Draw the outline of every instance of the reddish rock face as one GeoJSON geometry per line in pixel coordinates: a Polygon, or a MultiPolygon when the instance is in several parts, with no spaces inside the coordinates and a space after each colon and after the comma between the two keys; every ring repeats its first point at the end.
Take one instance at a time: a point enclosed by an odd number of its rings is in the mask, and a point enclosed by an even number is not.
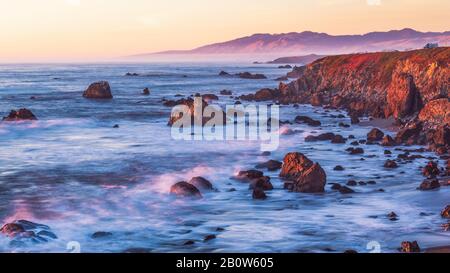
{"type": "Polygon", "coordinates": [[[440,99],[434,100],[426,104],[424,108],[420,112],[419,116],[419,120],[421,121],[438,125],[450,125],[450,102],[448,98],[444,98],[440,99]]]}
{"type": "Polygon", "coordinates": [[[386,116],[393,116],[396,118],[401,118],[419,111],[422,104],[419,91],[418,91],[416,86],[412,75],[405,73],[394,73],[392,79],[391,83],[387,91],[387,103],[386,116]]]}
{"type": "Polygon", "coordinates": [[[314,163],[310,160],[303,154],[299,153],[289,153],[284,157],[282,171],[281,169],[280,177],[292,180],[294,180],[297,178],[308,169],[311,168],[314,163]]]}
{"type": "Polygon", "coordinates": [[[17,111],[13,110],[10,112],[8,116],[3,118],[3,121],[10,121],[29,120],[37,120],[36,116],[29,110],[24,108],[17,111]]]}
{"type": "Polygon", "coordinates": [[[177,196],[182,197],[201,198],[202,198],[202,196],[199,190],[193,185],[183,181],[184,182],[179,182],[172,186],[170,190],[170,193],[177,196]]]}
{"type": "Polygon", "coordinates": [[[280,177],[293,181],[292,190],[296,192],[311,193],[318,193],[323,192],[326,184],[326,173],[318,163],[314,163],[310,160],[304,155],[300,153],[290,153],[285,156],[282,170],[280,174],[280,177]]]}
{"type": "Polygon", "coordinates": [[[321,95],[316,94],[311,97],[311,105],[316,106],[322,106],[323,104],[323,99],[321,95]]]}
{"type": "Polygon", "coordinates": [[[83,97],[91,99],[112,99],[113,97],[111,93],[111,89],[109,83],[105,81],[100,81],[102,82],[97,82],[90,85],[83,94],[83,97]]]}

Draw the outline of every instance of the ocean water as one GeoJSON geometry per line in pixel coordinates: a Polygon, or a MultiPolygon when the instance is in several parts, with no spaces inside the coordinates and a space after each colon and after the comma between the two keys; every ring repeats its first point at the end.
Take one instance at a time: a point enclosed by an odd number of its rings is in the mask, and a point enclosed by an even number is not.
{"type": "MultiPolygon", "coordinates": [[[[333,118],[341,112],[303,105],[298,108],[289,105],[280,107],[281,120],[292,120],[298,115],[306,115],[322,121],[322,127],[314,128],[300,124],[288,125],[290,129],[299,130],[298,134],[280,136],[280,147],[268,157],[262,157],[259,141],[185,141],[172,139],[167,123],[171,109],[163,106],[161,99],[175,99],[176,94],[187,96],[197,93],[213,93],[219,96],[218,105],[234,104],[232,97],[219,95],[221,89],[232,90],[234,96],[251,93],[265,87],[274,88],[279,84],[275,79],[289,71],[273,65],[259,65],[214,63],[194,64],[102,64],[0,65],[0,114],[5,117],[10,110],[27,107],[40,119],[32,122],[0,123],[0,224],[25,219],[50,226],[58,238],[47,243],[15,247],[10,245],[10,239],[0,235],[0,252],[67,252],[71,242],[76,242],[82,252],[121,252],[135,250],[158,252],[341,252],[349,249],[369,253],[368,245],[378,245],[381,252],[395,252],[403,240],[417,240],[423,248],[450,244],[450,234],[442,231],[439,212],[448,204],[450,188],[427,192],[415,190],[423,179],[420,169],[429,159],[418,159],[393,170],[382,168],[386,159],[385,148],[375,145],[363,145],[365,155],[348,155],[345,151],[350,145],[325,142],[305,143],[304,137],[312,133],[333,132],[363,140],[371,127],[358,124],[346,129],[338,126],[339,122],[350,123],[349,117],[333,118]],[[325,194],[304,194],[285,191],[277,172],[264,172],[271,177],[275,190],[267,192],[268,200],[253,201],[248,185],[231,179],[238,170],[253,169],[256,164],[272,159],[282,160],[285,154],[294,151],[301,152],[322,165],[326,172],[328,183],[325,194]],[[217,191],[205,193],[202,200],[180,200],[168,194],[171,184],[201,175],[212,182],[217,191]],[[84,99],[81,94],[91,82],[105,79],[111,83],[114,100],[102,102],[84,99]],[[376,181],[376,185],[352,187],[357,193],[344,195],[330,189],[330,183],[346,183],[350,178],[359,181],[376,181]],[[246,71],[266,74],[268,80],[252,80],[218,77],[221,70],[233,73],[246,71]],[[91,235],[97,231],[111,232],[112,236],[94,240],[91,235]],[[400,216],[398,221],[392,222],[385,216],[393,210],[400,216]],[[152,90],[150,97],[140,95],[145,86],[152,90]],[[213,234],[218,238],[205,242],[203,237],[213,234]],[[138,77],[125,77],[126,72],[143,74],[138,77]],[[332,170],[337,165],[345,166],[342,172],[332,170]],[[194,245],[183,245],[188,240],[195,241],[194,245]]],[[[403,151],[391,149],[393,158],[403,151]]],[[[434,157],[432,153],[421,153],[427,157],[434,157]]]]}

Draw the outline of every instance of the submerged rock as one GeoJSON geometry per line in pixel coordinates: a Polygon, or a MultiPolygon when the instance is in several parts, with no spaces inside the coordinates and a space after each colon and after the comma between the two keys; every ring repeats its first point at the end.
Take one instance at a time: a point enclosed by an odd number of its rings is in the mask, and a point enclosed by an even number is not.
{"type": "Polygon", "coordinates": [[[267,195],[265,193],[263,189],[259,188],[255,188],[252,195],[253,199],[258,200],[263,200],[267,199],[267,195]]]}
{"type": "Polygon", "coordinates": [[[172,194],[181,197],[185,197],[202,198],[202,196],[198,188],[193,185],[183,181],[177,183],[171,187],[170,192],[172,194]]]}
{"type": "Polygon", "coordinates": [[[145,88],[142,93],[142,95],[146,95],[146,96],[150,95],[150,89],[149,88],[145,88]]]}
{"type": "Polygon", "coordinates": [[[52,232],[48,226],[31,222],[26,220],[19,220],[14,222],[5,224],[0,230],[0,234],[2,234],[12,239],[9,245],[17,247],[25,246],[30,243],[34,244],[37,243],[45,243],[53,239],[57,239],[57,236],[52,232]]]}
{"type": "Polygon", "coordinates": [[[298,123],[304,123],[310,126],[315,127],[321,126],[321,122],[317,120],[315,120],[309,117],[305,116],[298,116],[295,118],[295,122],[298,123]]]}
{"type": "Polygon", "coordinates": [[[389,169],[398,168],[398,164],[395,161],[391,160],[387,160],[384,165],[385,168],[391,168],[389,169]]]}
{"type": "Polygon", "coordinates": [[[273,171],[277,170],[281,168],[283,163],[279,161],[273,160],[269,160],[269,161],[262,163],[256,165],[255,168],[260,169],[266,169],[269,171],[273,171]]]}
{"type": "Polygon", "coordinates": [[[96,82],[91,84],[83,93],[83,97],[90,99],[112,99],[113,97],[111,91],[110,84],[106,81],[99,81],[101,82],[96,82]]]}
{"type": "Polygon", "coordinates": [[[232,91],[228,90],[224,90],[220,91],[221,96],[222,95],[226,95],[231,96],[232,95],[232,91]]]}
{"type": "Polygon", "coordinates": [[[91,236],[92,239],[98,239],[112,236],[113,234],[110,232],[99,231],[94,233],[91,236]]]}
{"type": "Polygon", "coordinates": [[[354,190],[346,186],[342,186],[338,189],[341,194],[350,194],[355,192],[354,190]]]}
{"type": "Polygon", "coordinates": [[[30,120],[37,120],[36,116],[29,110],[25,108],[23,108],[16,111],[17,110],[11,110],[11,111],[8,116],[4,117],[3,120],[4,121],[11,121],[30,120]]]}
{"type": "Polygon", "coordinates": [[[424,180],[418,188],[418,190],[425,191],[437,189],[441,186],[438,180],[436,179],[432,179],[430,180],[424,180]]]}
{"type": "Polygon", "coordinates": [[[318,163],[315,163],[308,159],[304,154],[298,153],[290,153],[285,156],[282,169],[280,175],[280,177],[293,181],[292,189],[294,192],[313,193],[319,193],[324,192],[325,187],[326,183],[326,173],[318,163]]]}

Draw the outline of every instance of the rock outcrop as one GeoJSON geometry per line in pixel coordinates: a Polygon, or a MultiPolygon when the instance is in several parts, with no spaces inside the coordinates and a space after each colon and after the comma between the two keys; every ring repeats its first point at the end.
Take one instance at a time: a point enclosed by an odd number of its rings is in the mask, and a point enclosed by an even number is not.
{"type": "Polygon", "coordinates": [[[285,156],[282,171],[281,169],[280,177],[293,182],[292,188],[291,188],[294,192],[313,193],[319,193],[323,192],[326,184],[326,173],[322,168],[319,163],[315,163],[308,159],[304,154],[298,153],[290,153],[285,156]]]}
{"type": "Polygon", "coordinates": [[[112,95],[110,86],[108,82],[104,81],[100,81],[100,82],[93,83],[84,91],[83,96],[84,97],[90,99],[112,99],[113,97],[112,95]]]}
{"type": "Polygon", "coordinates": [[[5,224],[0,230],[0,234],[1,234],[11,239],[10,245],[14,247],[22,247],[28,244],[46,243],[47,242],[54,239],[57,239],[57,237],[51,230],[48,226],[31,222],[26,220],[20,220],[5,224]]]}
{"type": "Polygon", "coordinates": [[[172,186],[170,190],[170,194],[180,197],[188,197],[198,199],[202,198],[202,196],[198,188],[191,184],[183,181],[179,182],[172,186]]]}
{"type": "Polygon", "coordinates": [[[31,120],[37,120],[36,116],[29,110],[25,108],[17,110],[11,110],[11,111],[8,116],[4,117],[3,120],[4,121],[12,121],[31,120]]]}

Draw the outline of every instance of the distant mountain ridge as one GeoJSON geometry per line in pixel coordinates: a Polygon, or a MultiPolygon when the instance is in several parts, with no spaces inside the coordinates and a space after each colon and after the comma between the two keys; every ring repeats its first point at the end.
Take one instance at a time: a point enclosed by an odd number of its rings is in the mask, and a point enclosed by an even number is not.
{"type": "MultiPolygon", "coordinates": [[[[300,53],[304,55],[311,54],[321,54],[323,55],[381,51],[413,49],[421,48],[428,43],[439,43],[440,46],[446,46],[450,45],[450,31],[442,32],[421,32],[408,28],[400,30],[393,30],[385,32],[372,32],[362,35],[333,35],[308,31],[297,33],[297,32],[277,34],[256,34],[224,42],[207,45],[190,50],[180,50],[159,52],[153,54],[275,54],[285,54],[300,53]]],[[[141,54],[135,56],[144,56],[150,54],[141,54]]]]}

